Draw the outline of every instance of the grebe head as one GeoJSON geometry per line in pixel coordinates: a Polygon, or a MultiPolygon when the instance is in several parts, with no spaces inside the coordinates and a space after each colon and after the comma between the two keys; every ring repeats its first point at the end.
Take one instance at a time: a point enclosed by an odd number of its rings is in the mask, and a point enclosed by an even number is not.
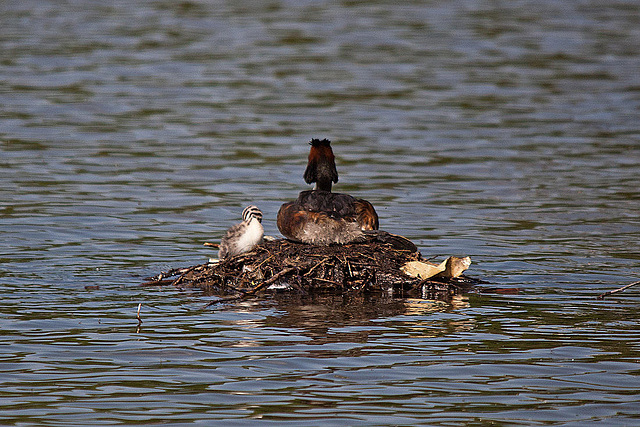
{"type": "Polygon", "coordinates": [[[332,183],[338,183],[338,175],[335,163],[335,158],[328,139],[312,139],[309,143],[311,147],[308,159],[308,164],[303,176],[306,183],[310,184],[316,182],[315,190],[331,191],[332,183]]]}
{"type": "Polygon", "coordinates": [[[260,223],[261,223],[263,215],[259,208],[253,205],[249,205],[251,206],[248,206],[243,210],[242,215],[243,221],[248,222],[253,218],[257,219],[260,223]]]}

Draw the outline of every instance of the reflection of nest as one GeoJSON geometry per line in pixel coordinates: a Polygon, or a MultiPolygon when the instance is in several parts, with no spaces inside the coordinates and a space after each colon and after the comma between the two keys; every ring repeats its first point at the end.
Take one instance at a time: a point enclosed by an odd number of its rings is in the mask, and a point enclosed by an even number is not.
{"type": "Polygon", "coordinates": [[[395,249],[391,244],[377,241],[347,245],[317,246],[281,239],[262,243],[249,252],[213,263],[172,270],[152,278],[145,285],[168,284],[199,287],[226,300],[249,297],[266,290],[288,290],[304,294],[317,293],[361,293],[424,298],[445,300],[460,292],[460,288],[471,282],[463,277],[452,279],[433,279],[425,280],[405,274],[400,268],[408,262],[421,260],[421,253],[395,249]]]}

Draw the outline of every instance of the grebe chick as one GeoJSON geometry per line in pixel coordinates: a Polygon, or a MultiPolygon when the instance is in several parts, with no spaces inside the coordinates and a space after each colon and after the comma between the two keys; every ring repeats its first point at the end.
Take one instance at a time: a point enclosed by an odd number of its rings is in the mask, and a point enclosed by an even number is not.
{"type": "Polygon", "coordinates": [[[297,200],[283,204],[278,212],[277,225],[281,233],[288,239],[317,245],[342,244],[364,241],[366,232],[379,229],[378,215],[370,202],[362,199],[357,199],[347,194],[331,193],[332,184],[338,182],[338,175],[332,150],[329,140],[312,139],[307,168],[304,173],[305,182],[309,184],[316,183],[314,190],[301,191],[297,200]]]}
{"type": "Polygon", "coordinates": [[[243,221],[229,228],[220,243],[219,256],[220,259],[234,256],[243,253],[251,251],[254,247],[262,241],[264,232],[261,222],[263,216],[261,211],[256,206],[250,205],[245,208],[242,213],[243,221]]]}

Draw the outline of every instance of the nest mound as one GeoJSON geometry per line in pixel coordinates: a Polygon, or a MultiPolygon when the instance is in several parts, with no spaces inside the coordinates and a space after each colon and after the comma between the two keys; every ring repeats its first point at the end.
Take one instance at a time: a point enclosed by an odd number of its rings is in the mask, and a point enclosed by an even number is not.
{"type": "Polygon", "coordinates": [[[208,293],[226,300],[250,297],[264,291],[291,291],[305,294],[316,293],[352,293],[385,294],[391,296],[412,297],[445,300],[458,293],[473,282],[464,277],[425,280],[405,274],[401,269],[407,262],[423,260],[419,251],[397,249],[392,244],[373,240],[362,243],[343,245],[317,246],[281,239],[262,243],[249,252],[216,262],[164,272],[150,279],[145,285],[168,284],[202,288],[208,293]]]}

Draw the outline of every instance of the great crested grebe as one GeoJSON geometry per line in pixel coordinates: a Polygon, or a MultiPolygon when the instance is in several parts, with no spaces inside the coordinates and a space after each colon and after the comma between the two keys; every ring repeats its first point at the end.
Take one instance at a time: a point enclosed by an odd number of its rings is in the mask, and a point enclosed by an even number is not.
{"type": "Polygon", "coordinates": [[[335,160],[329,140],[312,139],[307,168],[304,173],[304,179],[308,184],[315,183],[315,189],[301,192],[297,200],[283,204],[278,212],[277,225],[281,233],[290,240],[319,245],[328,245],[333,243],[344,244],[353,242],[364,241],[366,232],[378,230],[379,225],[378,216],[371,203],[365,200],[355,198],[347,194],[335,193],[331,192],[332,183],[337,183],[338,177],[335,160]]]}
{"type": "Polygon", "coordinates": [[[264,232],[261,222],[263,216],[261,211],[256,206],[250,205],[245,208],[242,213],[243,222],[235,225],[228,229],[220,244],[219,257],[221,259],[251,251],[254,247],[262,241],[264,232]]]}

